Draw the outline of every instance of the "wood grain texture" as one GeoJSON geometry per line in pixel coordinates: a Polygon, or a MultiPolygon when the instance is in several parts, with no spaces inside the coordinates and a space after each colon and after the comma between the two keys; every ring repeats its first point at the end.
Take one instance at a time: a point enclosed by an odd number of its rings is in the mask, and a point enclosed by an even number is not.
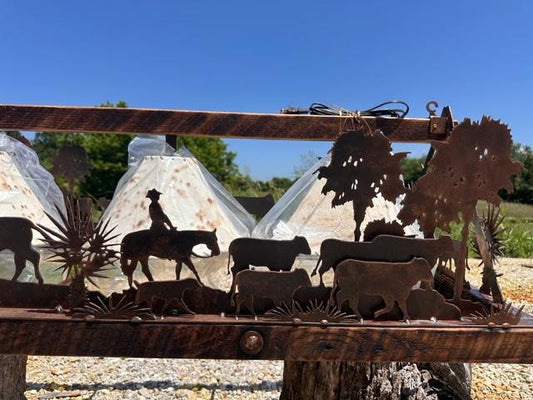
{"type": "Polygon", "coordinates": [[[288,324],[256,324],[250,320],[236,324],[230,322],[193,322],[183,323],[164,321],[159,322],[85,321],[50,317],[46,319],[29,319],[13,318],[0,320],[0,354],[56,355],[71,356],[98,356],[175,358],[263,359],[305,361],[372,361],[377,362],[400,361],[425,362],[484,362],[533,363],[533,328],[525,326],[490,330],[482,327],[440,326],[436,327],[397,325],[375,327],[362,325],[349,327],[335,326],[295,326],[288,324]],[[252,357],[241,350],[239,342],[243,334],[250,330],[258,331],[264,339],[264,349],[252,357]]]}
{"type": "MultiPolygon", "coordinates": [[[[350,119],[345,117],[300,115],[266,114],[169,110],[149,109],[52,106],[21,105],[0,105],[0,130],[59,131],[106,133],[144,133],[187,136],[200,136],[308,140],[334,140],[339,133],[354,126],[350,119]]],[[[385,118],[363,117],[373,129],[380,129],[393,141],[423,142],[428,140],[443,139],[446,135],[430,135],[430,120],[426,118],[385,118]]]]}

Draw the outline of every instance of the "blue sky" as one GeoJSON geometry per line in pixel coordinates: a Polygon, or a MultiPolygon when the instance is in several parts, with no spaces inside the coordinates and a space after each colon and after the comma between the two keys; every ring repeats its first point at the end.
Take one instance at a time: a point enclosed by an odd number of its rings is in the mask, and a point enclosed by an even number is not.
{"type": "MultiPolygon", "coordinates": [[[[289,1],[209,1],[186,2],[170,1],[18,1],[0,0],[0,27],[3,55],[0,65],[0,103],[78,105],[91,106],[107,101],[125,100],[132,107],[261,112],[277,112],[286,105],[306,106],[315,101],[361,110],[387,99],[403,99],[411,105],[410,116],[426,117],[425,103],[434,98],[442,105],[450,105],[456,118],[479,119],[484,113],[509,124],[515,140],[532,146],[530,106],[533,102],[533,31],[531,25],[533,1],[363,2],[289,1]]],[[[321,155],[329,149],[329,143],[280,141],[228,140],[229,147],[238,154],[237,161],[241,168],[256,178],[291,175],[303,156],[312,153],[321,155]]],[[[416,155],[423,150],[420,146],[408,146],[416,155]]]]}

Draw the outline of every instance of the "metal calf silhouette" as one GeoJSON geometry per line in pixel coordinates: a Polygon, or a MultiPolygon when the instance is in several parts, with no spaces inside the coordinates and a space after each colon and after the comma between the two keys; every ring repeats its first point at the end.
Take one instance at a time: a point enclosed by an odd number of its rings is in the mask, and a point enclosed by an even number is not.
{"type": "Polygon", "coordinates": [[[14,253],[15,271],[12,281],[16,281],[24,269],[28,260],[34,265],[35,276],[39,283],[43,285],[43,279],[40,273],[39,267],[40,255],[38,251],[32,245],[33,234],[32,229],[36,230],[42,233],[41,229],[28,219],[17,217],[0,217],[0,251],[7,249],[14,253]]]}
{"type": "Polygon", "coordinates": [[[254,303],[254,297],[270,298],[276,306],[281,306],[282,302],[290,303],[294,293],[298,288],[311,286],[310,278],[305,270],[301,269],[297,269],[290,272],[284,272],[262,271],[246,270],[239,272],[234,279],[234,284],[230,293],[232,306],[236,307],[235,315],[239,315],[241,306],[244,302],[250,312],[255,316],[254,303]]]}

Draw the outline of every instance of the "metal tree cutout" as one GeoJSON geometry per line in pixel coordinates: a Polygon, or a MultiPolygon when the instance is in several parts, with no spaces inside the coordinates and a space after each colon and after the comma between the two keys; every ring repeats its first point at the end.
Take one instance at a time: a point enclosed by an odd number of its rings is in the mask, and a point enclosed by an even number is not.
{"type": "Polygon", "coordinates": [[[434,158],[429,163],[429,172],[417,181],[412,191],[407,193],[404,203],[404,211],[399,216],[405,224],[415,216],[423,228],[425,233],[437,226],[449,232],[449,221],[462,221],[461,246],[455,277],[454,300],[460,301],[464,281],[467,245],[470,224],[472,220],[478,199],[498,206],[501,200],[497,194],[500,189],[512,190],[511,177],[521,169],[520,163],[511,161],[510,154],[512,141],[508,126],[484,116],[481,121],[472,123],[468,118],[453,129],[447,142],[431,142],[436,151],[434,158]]]}
{"type": "Polygon", "coordinates": [[[59,150],[58,154],[54,158],[52,172],[54,176],[62,176],[68,183],[68,188],[70,193],[73,193],[75,181],[78,180],[82,182],[85,180],[85,176],[89,175],[90,171],[92,167],[87,158],[87,154],[85,150],[82,146],[74,144],[64,144],[59,150]]]}
{"type": "Polygon", "coordinates": [[[354,240],[359,242],[361,234],[361,227],[367,208],[372,205],[372,200],[379,192],[386,200],[395,201],[398,196],[406,191],[403,182],[400,178],[401,173],[400,160],[405,157],[407,153],[392,154],[389,139],[380,131],[369,133],[360,130],[343,133],[336,141],[331,151],[332,155],[330,165],[319,168],[318,179],[324,178],[328,179],[322,190],[323,195],[333,190],[335,195],[332,201],[332,207],[352,201],[353,206],[355,223],[354,240]]]}

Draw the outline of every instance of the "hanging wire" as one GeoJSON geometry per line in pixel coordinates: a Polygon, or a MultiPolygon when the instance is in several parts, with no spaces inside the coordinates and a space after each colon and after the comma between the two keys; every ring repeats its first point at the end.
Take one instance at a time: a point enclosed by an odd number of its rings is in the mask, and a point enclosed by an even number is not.
{"type": "Polygon", "coordinates": [[[352,115],[367,116],[382,117],[384,116],[396,118],[403,118],[409,113],[409,106],[406,102],[399,100],[388,100],[366,110],[350,110],[339,107],[328,106],[322,103],[314,102],[308,109],[295,107],[289,107],[281,110],[281,114],[302,114],[319,115],[342,116],[354,116],[352,115]],[[392,105],[400,105],[404,107],[386,107],[392,105]]]}

